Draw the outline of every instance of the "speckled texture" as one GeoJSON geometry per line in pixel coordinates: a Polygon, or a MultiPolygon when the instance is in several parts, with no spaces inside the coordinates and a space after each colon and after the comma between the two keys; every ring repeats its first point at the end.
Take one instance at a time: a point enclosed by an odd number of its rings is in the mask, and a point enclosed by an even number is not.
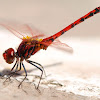
{"type": "MultiPolygon", "coordinates": [[[[31,60],[36,61],[43,65],[45,67],[47,78],[46,78],[41,81],[40,88],[41,93],[40,93],[34,88],[34,84],[38,83],[39,78],[34,75],[40,75],[40,71],[37,70],[32,66],[24,62],[26,68],[30,76],[28,76],[28,80],[27,80],[22,84],[22,88],[20,89],[17,87],[19,83],[16,79],[11,78],[11,81],[6,82],[5,85],[3,83],[5,79],[0,79],[0,99],[3,100],[58,100],[100,100],[100,45],[100,28],[99,30],[100,24],[100,14],[98,14],[91,18],[71,30],[63,35],[59,38],[61,41],[66,43],[73,48],[73,53],[68,50],[66,51],[68,52],[63,51],[53,48],[49,48],[45,51],[41,51],[34,55],[30,58],[31,60]]],[[[44,33],[49,36],[59,31],[74,21],[95,8],[99,6],[100,2],[99,0],[98,1],[92,0],[82,1],[78,0],[72,1],[74,0],[62,0],[64,1],[58,0],[49,0],[51,1],[43,0],[44,1],[26,0],[16,1],[10,0],[2,1],[0,0],[0,20],[6,22],[6,20],[14,22],[28,23],[34,26],[40,30],[43,30],[44,33]]],[[[16,37],[12,34],[3,28],[0,27],[0,68],[1,72],[7,68],[11,69],[13,65],[6,64],[6,63],[3,59],[2,54],[5,50],[11,47],[15,48],[16,49],[21,41],[16,37]]],[[[24,77],[22,76],[16,78],[20,80],[24,77]]]]}

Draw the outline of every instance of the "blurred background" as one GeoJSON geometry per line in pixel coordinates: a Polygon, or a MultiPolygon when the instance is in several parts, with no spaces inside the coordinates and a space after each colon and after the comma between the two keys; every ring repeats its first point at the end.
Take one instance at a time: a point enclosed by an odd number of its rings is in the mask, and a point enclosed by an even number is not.
{"type": "MultiPolygon", "coordinates": [[[[73,48],[73,53],[63,51],[53,48],[49,47],[46,51],[41,50],[41,51],[34,55],[30,58],[31,60],[36,61],[40,63],[44,66],[47,66],[52,65],[48,68],[45,68],[47,73],[54,74],[52,73],[58,74],[64,76],[68,76],[66,75],[70,74],[74,76],[77,75],[80,77],[88,77],[92,75],[95,76],[100,76],[100,28],[99,30],[100,24],[100,14],[97,14],[84,22],[78,25],[60,37],[59,38],[62,42],[67,44],[71,47],[73,48]],[[54,65],[56,64],[57,66],[54,65]]],[[[83,16],[100,5],[100,0],[0,0],[0,20],[3,22],[10,21],[20,23],[26,23],[30,24],[34,26],[45,34],[49,36],[54,34],[73,22],[79,18],[83,16]]],[[[7,49],[11,47],[17,48],[21,40],[16,37],[4,28],[2,26],[0,29],[0,48],[1,46],[0,53],[0,64],[1,68],[10,67],[14,65],[12,64],[13,65],[6,64],[2,57],[2,53],[7,49]]],[[[27,69],[28,68],[32,68],[34,67],[29,65],[25,65],[27,69]]]]}

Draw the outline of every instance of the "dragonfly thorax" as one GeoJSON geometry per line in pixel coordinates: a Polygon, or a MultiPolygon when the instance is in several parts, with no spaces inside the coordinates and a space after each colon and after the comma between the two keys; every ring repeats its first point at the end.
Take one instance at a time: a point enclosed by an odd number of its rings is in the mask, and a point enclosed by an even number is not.
{"type": "Polygon", "coordinates": [[[36,40],[38,39],[35,40],[31,38],[28,39],[24,39],[20,44],[18,48],[16,53],[18,57],[20,57],[22,60],[30,58],[30,56],[35,54],[35,53],[41,49],[47,50],[45,49],[48,47],[43,44],[42,43],[41,41],[43,40],[36,40]]]}

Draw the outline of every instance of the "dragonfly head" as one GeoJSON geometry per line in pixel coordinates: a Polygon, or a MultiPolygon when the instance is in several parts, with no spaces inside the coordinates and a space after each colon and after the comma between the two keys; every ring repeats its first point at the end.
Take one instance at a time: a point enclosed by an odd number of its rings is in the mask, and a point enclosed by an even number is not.
{"type": "Polygon", "coordinates": [[[3,54],[3,56],[6,62],[9,64],[13,63],[15,58],[15,53],[13,48],[10,48],[6,50],[3,54]]]}

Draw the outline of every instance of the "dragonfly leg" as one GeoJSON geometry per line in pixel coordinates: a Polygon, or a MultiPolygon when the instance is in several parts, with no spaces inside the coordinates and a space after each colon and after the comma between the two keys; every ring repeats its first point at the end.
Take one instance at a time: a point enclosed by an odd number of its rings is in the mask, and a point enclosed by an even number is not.
{"type": "MultiPolygon", "coordinates": [[[[14,74],[20,71],[21,69],[21,61],[20,64],[20,68],[18,69],[19,62],[18,60],[17,66],[14,72],[10,73],[13,74],[14,74]]],[[[11,72],[13,68],[14,69],[13,67],[11,70],[11,72]]],[[[15,66],[14,65],[14,67],[15,67],[15,66]]]]}
{"type": "Polygon", "coordinates": [[[20,63],[20,69],[18,70],[17,71],[17,72],[21,70],[21,62],[20,63]]]}
{"type": "Polygon", "coordinates": [[[36,61],[26,60],[28,61],[38,65],[43,69],[45,77],[46,77],[46,73],[43,66],[39,63],[35,62],[36,61]]]}
{"type": "Polygon", "coordinates": [[[38,91],[39,89],[39,85],[41,81],[43,73],[43,69],[42,69],[36,65],[32,63],[34,61],[27,60],[26,61],[37,68],[42,72],[40,78],[39,82],[36,88],[38,91]]]}
{"type": "Polygon", "coordinates": [[[23,80],[22,80],[18,86],[18,89],[20,87],[23,82],[26,78],[27,76],[27,72],[23,63],[21,61],[20,64],[20,70],[21,68],[21,63],[23,67],[25,72],[25,76],[23,80]]]}
{"type": "MultiPolygon", "coordinates": [[[[17,59],[14,65],[11,70],[12,71],[15,67],[17,63],[17,59]]],[[[3,76],[2,74],[2,78],[6,75],[5,73],[3,76]]],[[[11,73],[7,74],[9,75],[13,74],[11,73]]]]}
{"type": "Polygon", "coordinates": [[[15,68],[15,66],[16,66],[16,69],[15,72],[11,72],[10,74],[7,74],[10,75],[10,76],[7,77],[6,80],[3,83],[5,83],[8,79],[10,79],[11,76],[13,76],[16,72],[17,69],[18,69],[18,64],[20,63],[17,60],[12,68],[11,71],[15,68]],[[17,65],[17,66],[16,66],[17,65]]]}
{"type": "Polygon", "coordinates": [[[15,63],[15,64],[11,70],[12,71],[14,68],[16,66],[16,68],[14,72],[12,72],[9,74],[10,75],[9,78],[14,75],[18,70],[17,70],[18,69],[19,61],[17,61],[17,63],[15,63]],[[17,64],[17,65],[16,65],[17,64]]]}
{"type": "Polygon", "coordinates": [[[16,59],[16,61],[14,65],[11,70],[12,71],[15,67],[18,61],[16,59]]]}

